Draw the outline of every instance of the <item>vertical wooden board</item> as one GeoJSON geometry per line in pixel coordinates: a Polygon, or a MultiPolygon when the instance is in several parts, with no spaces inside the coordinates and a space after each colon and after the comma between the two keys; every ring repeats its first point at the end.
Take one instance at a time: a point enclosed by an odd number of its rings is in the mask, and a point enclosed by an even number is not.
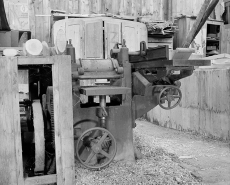
{"type": "Polygon", "coordinates": [[[69,56],[53,56],[54,63],[53,68],[53,76],[54,110],[55,134],[56,159],[57,177],[57,185],[65,185],[69,184],[70,185],[74,184],[74,172],[68,172],[67,174],[68,169],[74,170],[74,157],[73,134],[73,123],[72,100],[72,90],[71,67],[71,62],[69,56]],[[68,145],[67,143],[68,140],[68,145]]]}
{"type": "Polygon", "coordinates": [[[89,0],[83,0],[79,1],[79,12],[82,14],[90,14],[89,0]]]}
{"type": "Polygon", "coordinates": [[[134,0],[135,2],[137,14],[137,16],[139,16],[143,15],[142,12],[142,1],[140,0],[134,0]]]}
{"type": "Polygon", "coordinates": [[[119,11],[120,5],[121,0],[115,0],[117,1],[112,1],[112,13],[116,15],[119,15],[119,11]]]}
{"type": "Polygon", "coordinates": [[[134,16],[138,16],[136,6],[136,0],[131,0],[131,15],[134,16]]]}
{"type": "Polygon", "coordinates": [[[14,112],[13,117],[14,137],[15,147],[16,165],[16,171],[18,184],[22,185],[24,184],[23,173],[22,151],[21,132],[20,120],[19,109],[19,103],[18,76],[18,67],[17,58],[11,58],[10,64],[10,68],[12,72],[11,76],[12,80],[11,81],[13,97],[12,102],[13,114],[14,112]]]}
{"type": "Polygon", "coordinates": [[[85,39],[85,53],[84,58],[92,58],[103,59],[103,27],[102,20],[98,19],[84,19],[84,27],[85,33],[84,31],[85,39]]]}
{"type": "Polygon", "coordinates": [[[131,9],[132,5],[132,0],[124,0],[124,11],[125,15],[131,15],[132,11],[132,7],[131,9]]]}
{"type": "Polygon", "coordinates": [[[221,30],[222,30],[221,36],[220,40],[221,38],[220,43],[221,47],[221,51],[219,52],[223,53],[227,53],[227,42],[229,29],[225,29],[227,28],[223,25],[221,30]]]}
{"type": "Polygon", "coordinates": [[[125,39],[126,43],[126,45],[129,49],[129,51],[136,51],[140,50],[139,33],[138,29],[139,31],[138,23],[129,21],[123,21],[122,24],[122,40],[125,39]]]}
{"type": "Polygon", "coordinates": [[[82,21],[78,19],[68,19],[66,27],[66,36],[67,40],[71,39],[73,47],[75,47],[75,57],[76,59],[83,58],[84,54],[84,42],[83,25],[83,21],[82,21]]]}
{"type": "Polygon", "coordinates": [[[79,1],[81,0],[72,0],[72,4],[69,0],[69,10],[72,9],[72,13],[79,14],[80,13],[79,10],[79,1]]]}
{"type": "MultiPolygon", "coordinates": [[[[41,41],[43,41],[44,36],[43,33],[43,27],[44,29],[43,21],[43,17],[37,16],[35,18],[35,38],[41,41]]],[[[38,0],[34,2],[34,8],[35,12],[34,10],[35,16],[36,14],[38,15],[42,15],[43,13],[43,0],[38,0]]]]}
{"type": "Polygon", "coordinates": [[[19,104],[18,85],[17,78],[18,80],[17,67],[17,58],[12,58],[0,57],[0,81],[1,85],[0,90],[0,105],[1,103],[0,110],[0,138],[2,142],[0,148],[0,184],[24,184],[23,177],[22,159],[21,140],[19,109],[19,104]]]}
{"type": "Polygon", "coordinates": [[[35,10],[34,1],[32,0],[28,0],[28,4],[29,20],[29,25],[31,33],[31,38],[34,39],[35,37],[35,32],[36,28],[35,30],[36,25],[35,18],[35,10]]]}
{"type": "Polygon", "coordinates": [[[174,19],[177,15],[177,1],[179,0],[172,0],[172,19],[174,19]]]}
{"type": "MultiPolygon", "coordinates": [[[[43,36],[42,41],[46,41],[50,47],[51,45],[51,37],[50,39],[51,33],[50,35],[51,29],[50,16],[45,16],[40,18],[43,19],[43,36]]],[[[41,14],[46,15],[51,15],[51,10],[49,1],[45,0],[43,0],[43,13],[41,14]]]]}
{"type": "Polygon", "coordinates": [[[99,13],[100,15],[101,11],[101,0],[90,0],[90,6],[89,4],[90,8],[89,6],[90,12],[91,13],[99,13]]]}
{"type": "Polygon", "coordinates": [[[112,13],[113,12],[112,5],[112,1],[107,1],[109,0],[105,1],[104,5],[105,3],[105,11],[102,13],[112,13]]]}
{"type": "Polygon", "coordinates": [[[149,3],[147,2],[151,0],[141,0],[141,7],[140,7],[142,10],[141,14],[142,16],[147,15],[147,11],[146,4],[149,3]]]}
{"type": "Polygon", "coordinates": [[[116,44],[117,43],[121,43],[121,21],[111,20],[105,20],[104,23],[104,32],[105,54],[105,59],[110,58],[111,58],[110,54],[110,50],[113,49],[116,44]]]}
{"type": "Polygon", "coordinates": [[[6,58],[1,57],[0,60],[0,84],[1,82],[0,91],[0,123],[0,135],[1,141],[5,141],[1,143],[0,152],[0,183],[3,184],[13,184],[13,183],[17,184],[17,181],[16,172],[14,169],[11,173],[10,167],[12,164],[12,167],[16,169],[16,162],[14,154],[15,154],[14,147],[15,147],[14,142],[12,126],[11,127],[12,121],[12,116],[9,115],[9,111],[12,112],[12,106],[11,108],[12,102],[12,94],[10,93],[11,89],[10,84],[11,84],[11,80],[9,74],[8,76],[9,71],[8,64],[6,58]]]}
{"type": "Polygon", "coordinates": [[[162,20],[167,20],[165,21],[170,20],[171,12],[171,4],[170,6],[171,1],[169,0],[162,0],[162,13],[161,17],[162,15],[162,20]]]}

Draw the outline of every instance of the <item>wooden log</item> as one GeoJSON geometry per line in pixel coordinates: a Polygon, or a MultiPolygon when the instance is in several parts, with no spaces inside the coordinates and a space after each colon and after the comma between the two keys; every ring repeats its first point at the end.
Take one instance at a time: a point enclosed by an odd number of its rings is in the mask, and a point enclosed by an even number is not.
{"type": "Polygon", "coordinates": [[[196,34],[199,25],[202,19],[204,14],[205,14],[205,12],[209,5],[211,0],[205,0],[196,19],[195,23],[193,25],[192,29],[191,29],[186,37],[186,39],[183,44],[183,47],[188,48],[190,45],[192,41],[195,37],[195,32],[196,34]]]}
{"type": "Polygon", "coordinates": [[[219,1],[220,0],[212,0],[212,1],[209,6],[205,12],[205,14],[204,14],[202,19],[195,33],[194,37],[195,39],[195,37],[201,29],[212,12],[215,8],[219,1]]]}

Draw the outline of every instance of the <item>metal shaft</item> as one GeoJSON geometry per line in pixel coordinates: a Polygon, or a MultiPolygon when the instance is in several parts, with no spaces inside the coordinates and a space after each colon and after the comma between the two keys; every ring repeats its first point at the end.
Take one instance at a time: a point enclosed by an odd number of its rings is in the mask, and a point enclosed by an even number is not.
{"type": "Polygon", "coordinates": [[[101,127],[105,128],[106,126],[106,119],[107,113],[105,109],[106,105],[106,95],[100,95],[99,98],[100,107],[102,108],[103,114],[101,115],[103,115],[100,119],[101,127]]]}

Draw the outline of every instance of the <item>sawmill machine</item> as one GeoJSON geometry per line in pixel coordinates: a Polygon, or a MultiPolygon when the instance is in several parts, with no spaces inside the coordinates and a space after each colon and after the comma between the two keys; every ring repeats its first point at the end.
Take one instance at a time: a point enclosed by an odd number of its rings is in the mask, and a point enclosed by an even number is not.
{"type": "MultiPolygon", "coordinates": [[[[209,60],[198,60],[188,59],[195,50],[191,49],[178,48],[174,53],[173,56],[169,56],[169,50],[168,46],[160,46],[147,49],[145,41],[140,43],[140,51],[132,52],[127,46],[124,39],[123,43],[115,45],[110,54],[112,58],[104,59],[79,59],[72,64],[72,81],[73,95],[72,93],[73,105],[73,121],[75,144],[75,157],[81,164],[90,169],[100,169],[108,165],[114,160],[135,161],[135,151],[133,143],[133,129],[135,126],[135,120],[143,115],[158,105],[162,108],[168,110],[176,107],[180,103],[182,96],[179,80],[188,76],[192,75],[195,66],[211,65],[209,60]]],[[[45,94],[41,97],[42,106],[37,107],[39,103],[34,101],[32,105],[32,117],[31,121],[37,121],[32,118],[39,115],[44,117],[44,124],[34,124],[34,132],[39,132],[41,137],[40,130],[45,130],[45,145],[42,150],[46,155],[35,155],[34,164],[34,175],[42,173],[49,174],[55,173],[56,166],[55,151],[55,136],[54,132],[55,126],[54,122],[53,95],[53,90],[52,86],[48,86],[45,94]]],[[[40,154],[38,150],[36,153],[40,154]]]]}
{"type": "MultiPolygon", "coordinates": [[[[72,86],[73,90],[72,94],[73,104],[73,119],[75,155],[76,160],[86,167],[92,169],[100,169],[108,165],[114,160],[134,161],[136,149],[133,144],[133,128],[135,128],[135,120],[143,115],[158,105],[162,108],[168,110],[176,107],[180,102],[182,98],[182,94],[180,88],[180,79],[192,75],[195,66],[201,66],[210,65],[210,61],[206,60],[190,59],[194,49],[188,48],[178,48],[171,53],[168,46],[160,46],[152,48],[148,48],[146,44],[147,40],[147,33],[145,25],[128,21],[111,20],[106,18],[104,22],[98,19],[73,19],[57,21],[57,28],[54,35],[54,43],[57,47],[58,54],[63,54],[66,47],[66,40],[71,39],[75,49],[75,57],[71,54],[72,68],[72,86]],[[122,36],[119,31],[118,27],[122,27],[122,36]],[[135,47],[131,43],[136,38],[135,47]],[[95,37],[94,41],[91,39],[93,33],[95,37]],[[97,46],[91,43],[97,42],[97,46]],[[98,30],[97,29],[101,30],[100,35],[98,30]],[[100,29],[105,25],[104,29],[100,29]],[[96,53],[100,50],[100,54],[96,53]],[[117,34],[114,33],[118,30],[117,34]]],[[[50,83],[45,93],[40,96],[46,128],[45,129],[47,134],[45,148],[50,160],[45,162],[46,174],[55,173],[55,136],[54,132],[55,126],[53,114],[53,92],[52,83],[50,83]]],[[[34,165],[38,172],[44,168],[44,164],[39,169],[34,165]]],[[[35,163],[39,163],[39,159],[35,159],[35,163]]]]}
{"type": "Polygon", "coordinates": [[[140,51],[134,52],[129,52],[129,48],[126,47],[125,40],[120,44],[117,44],[111,51],[111,58],[107,59],[79,59],[76,63],[72,64],[73,90],[73,107],[75,136],[76,140],[75,145],[75,156],[83,165],[91,169],[101,169],[110,163],[113,159],[118,160],[133,161],[135,157],[133,142],[133,129],[135,126],[135,119],[139,118],[158,105],[162,108],[168,110],[174,108],[180,103],[182,96],[179,80],[193,74],[194,66],[199,66],[210,65],[210,61],[206,60],[190,60],[188,59],[194,51],[193,49],[178,48],[175,52],[173,57],[169,60],[169,50],[168,46],[161,46],[147,49],[145,41],[140,43],[140,51]],[[94,80],[94,84],[90,86],[81,85],[83,80],[94,80]],[[88,101],[83,101],[86,96],[88,101]]]}

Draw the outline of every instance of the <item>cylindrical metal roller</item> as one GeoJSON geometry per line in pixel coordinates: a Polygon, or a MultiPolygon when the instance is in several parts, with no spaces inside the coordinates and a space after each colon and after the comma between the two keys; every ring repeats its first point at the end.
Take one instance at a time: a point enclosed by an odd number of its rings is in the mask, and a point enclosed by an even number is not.
{"type": "Polygon", "coordinates": [[[92,59],[82,59],[81,62],[82,68],[83,68],[85,72],[97,72],[110,71],[114,71],[114,68],[111,60],[109,59],[98,59],[100,60],[92,59]]]}
{"type": "Polygon", "coordinates": [[[118,67],[116,70],[117,74],[123,74],[124,72],[124,71],[123,67],[118,67]]]}

